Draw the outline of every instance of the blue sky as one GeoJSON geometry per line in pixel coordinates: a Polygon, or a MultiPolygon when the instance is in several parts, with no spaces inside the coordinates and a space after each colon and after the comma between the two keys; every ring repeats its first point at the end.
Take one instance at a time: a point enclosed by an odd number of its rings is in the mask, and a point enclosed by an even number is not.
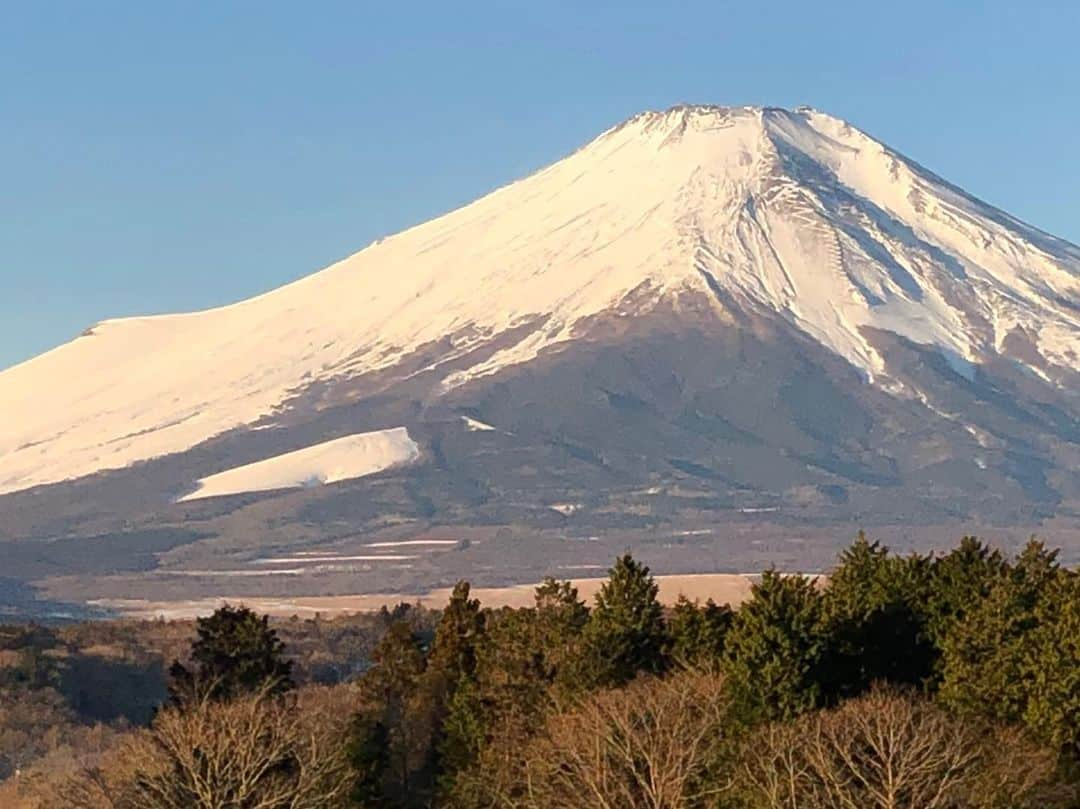
{"type": "Polygon", "coordinates": [[[476,2],[162,3],[6,2],[0,18],[0,368],[59,344],[105,317],[184,310],[230,302],[310,273],[386,234],[430,218],[561,157],[612,124],[641,110],[686,102],[816,106],[853,123],[978,196],[1054,234],[1080,243],[1080,4],[1074,2],[770,2],[476,2]]]}

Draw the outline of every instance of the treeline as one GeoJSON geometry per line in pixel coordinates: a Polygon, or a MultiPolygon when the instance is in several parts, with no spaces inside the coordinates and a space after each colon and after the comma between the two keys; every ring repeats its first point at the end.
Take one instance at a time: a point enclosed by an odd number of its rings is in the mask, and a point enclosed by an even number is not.
{"type": "MultiPolygon", "coordinates": [[[[134,728],[146,726],[168,694],[170,662],[189,658],[197,627],[194,620],[122,620],[54,624],[0,623],[0,808],[17,805],[11,795],[17,782],[20,792],[27,792],[44,774],[52,778],[91,765],[134,728]]],[[[357,678],[370,664],[372,652],[388,626],[407,611],[418,630],[430,636],[439,612],[407,606],[372,613],[270,620],[285,648],[294,680],[301,689],[311,684],[336,684],[357,678]]]]}
{"type": "Polygon", "coordinates": [[[531,608],[486,610],[461,582],[432,630],[419,612],[401,608],[372,652],[370,667],[351,684],[297,688],[281,641],[266,618],[230,607],[200,621],[189,659],[173,668],[170,698],[148,729],[131,734],[96,764],[52,787],[55,806],[92,807],[533,807],[779,809],[783,807],[874,809],[1010,809],[1078,806],[1080,750],[1080,575],[1057,564],[1057,554],[1033,540],[1012,560],[971,537],[946,554],[900,557],[860,535],[824,581],[766,571],[740,608],[684,600],[665,610],[650,572],[628,555],[617,560],[591,606],[566,582],[544,581],[531,608]]]}

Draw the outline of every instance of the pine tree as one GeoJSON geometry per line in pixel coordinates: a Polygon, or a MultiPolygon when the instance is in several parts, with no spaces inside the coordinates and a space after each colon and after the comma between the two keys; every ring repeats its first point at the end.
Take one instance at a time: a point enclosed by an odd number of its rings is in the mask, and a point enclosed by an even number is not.
{"type": "Polygon", "coordinates": [[[427,787],[430,758],[430,733],[421,708],[420,683],[426,664],[425,650],[421,639],[407,621],[396,621],[383,635],[372,654],[372,665],[361,678],[357,687],[360,706],[353,720],[348,746],[354,773],[353,799],[357,805],[365,807],[389,807],[411,805],[406,799],[423,791],[427,787]]]}
{"type": "MultiPolygon", "coordinates": [[[[588,620],[589,610],[579,597],[577,588],[569,581],[561,581],[549,576],[535,589],[534,600],[537,614],[550,629],[560,635],[577,636],[588,620]]],[[[552,638],[556,645],[560,645],[560,640],[552,638]]]]}
{"type": "Polygon", "coordinates": [[[591,685],[605,687],[624,685],[640,673],[661,673],[667,666],[668,637],[662,607],[657,598],[658,587],[648,568],[634,560],[629,553],[617,559],[597,596],[584,631],[584,675],[591,685]]]}
{"type": "MultiPolygon", "coordinates": [[[[1044,665],[1058,676],[1061,668],[1051,661],[1069,657],[1068,639],[1056,637],[1059,616],[1068,615],[1068,606],[1060,600],[1063,589],[1055,585],[1067,576],[1056,563],[1056,552],[1048,552],[1042,544],[1032,539],[1018,557],[1014,565],[995,582],[987,595],[967,610],[963,618],[952,625],[943,640],[943,679],[940,698],[955,709],[1008,722],[1022,721],[1027,716],[1032,699],[1054,686],[1045,678],[1044,665]],[[1048,661],[1039,660],[1045,654],[1048,661]]],[[[1069,677],[1061,675],[1060,682],[1067,682],[1069,677]]]]}
{"type": "Polygon", "coordinates": [[[825,638],[822,633],[822,598],[814,582],[806,577],[782,575],[769,569],[753,587],[751,598],[740,606],[725,642],[724,670],[734,697],[746,719],[788,719],[821,705],[825,693],[825,638]]]}
{"type": "Polygon", "coordinates": [[[225,700],[260,691],[276,695],[294,688],[291,672],[292,663],[284,658],[284,648],[275,631],[269,627],[268,616],[260,616],[246,607],[233,607],[226,604],[207,617],[198,618],[196,622],[197,637],[192,645],[190,655],[194,671],[176,660],[170,669],[170,697],[174,704],[181,705],[197,694],[225,700]]]}
{"type": "Polygon", "coordinates": [[[1064,751],[1074,764],[1080,764],[1080,573],[1061,571],[1046,583],[1043,593],[1034,610],[1035,627],[1031,633],[1026,654],[1021,665],[1021,678],[1030,684],[1030,692],[1022,718],[1040,737],[1064,751]]]}
{"type": "Polygon", "coordinates": [[[957,548],[947,554],[934,560],[931,566],[929,590],[926,597],[927,625],[931,638],[940,648],[946,634],[955,623],[960,621],[986,597],[990,591],[1008,572],[1008,562],[998,550],[990,548],[975,537],[965,535],[957,548]]]}
{"type": "MultiPolygon", "coordinates": [[[[488,615],[484,633],[478,645],[474,676],[464,681],[453,697],[444,727],[443,763],[446,770],[453,771],[472,763],[495,734],[506,745],[525,741],[543,722],[553,696],[571,694],[579,690],[578,671],[574,666],[582,630],[588,618],[588,611],[572,584],[548,577],[536,588],[534,609],[503,609],[488,615]]],[[[521,749],[506,749],[507,760],[519,753],[521,749]]]]}
{"type": "Polygon", "coordinates": [[[575,693],[582,688],[582,636],[590,614],[588,607],[580,600],[577,588],[568,581],[560,581],[548,576],[535,590],[535,613],[532,630],[532,642],[539,654],[540,676],[555,696],[565,697],[575,693]]]}
{"type": "Polygon", "coordinates": [[[436,629],[428,667],[429,674],[442,680],[441,687],[447,688],[446,697],[450,697],[459,683],[472,676],[475,668],[476,646],[484,630],[485,617],[478,600],[469,598],[470,584],[460,580],[454,588],[448,603],[444,609],[436,629]]]}
{"type": "Polygon", "coordinates": [[[403,709],[408,697],[416,690],[419,678],[427,666],[426,654],[422,640],[408,621],[396,621],[387,629],[372,653],[372,664],[360,680],[360,689],[366,701],[379,706],[389,713],[392,724],[403,709]]]}
{"type": "Polygon", "coordinates": [[[726,636],[734,620],[734,611],[727,605],[719,606],[710,598],[703,607],[698,602],[689,600],[684,596],[680,596],[669,617],[669,632],[671,640],[669,655],[673,662],[686,667],[708,667],[719,664],[722,660],[726,636]]]}
{"type": "Polygon", "coordinates": [[[830,573],[823,597],[823,618],[828,641],[828,693],[831,698],[859,694],[878,681],[917,686],[929,680],[933,674],[938,654],[927,629],[928,618],[923,604],[929,581],[929,562],[925,557],[914,556],[902,559],[894,556],[878,542],[870,542],[862,531],[855,542],[841,554],[838,566],[830,573]]]}
{"type": "Polygon", "coordinates": [[[425,709],[429,716],[434,756],[432,766],[437,775],[439,789],[444,791],[449,788],[458,769],[470,760],[476,745],[476,729],[470,726],[475,719],[472,704],[478,647],[484,636],[487,614],[481,609],[479,600],[469,598],[470,584],[461,580],[455,587],[437,625],[428,666],[423,682],[425,709]],[[453,713],[453,727],[446,726],[453,713]]]}
{"type": "MultiPolygon", "coordinates": [[[[529,735],[543,719],[549,684],[545,677],[543,656],[535,640],[536,610],[505,608],[489,615],[484,634],[478,646],[474,675],[461,683],[450,700],[439,751],[443,774],[440,780],[440,790],[445,795],[460,790],[456,775],[477,761],[495,736],[499,737],[502,748],[494,753],[503,759],[505,768],[519,754],[529,735]]],[[[459,794],[457,804],[463,803],[459,794]]]]}
{"type": "Polygon", "coordinates": [[[352,804],[369,809],[374,809],[392,806],[385,793],[384,779],[391,762],[390,749],[390,733],[384,722],[380,719],[361,713],[354,717],[350,730],[347,753],[355,777],[350,796],[352,804]]]}

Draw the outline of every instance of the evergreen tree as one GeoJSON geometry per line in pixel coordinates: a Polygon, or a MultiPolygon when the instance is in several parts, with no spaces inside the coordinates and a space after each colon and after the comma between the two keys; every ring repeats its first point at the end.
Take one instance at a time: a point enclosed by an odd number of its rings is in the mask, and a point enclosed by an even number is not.
{"type": "Polygon", "coordinates": [[[416,691],[421,674],[425,671],[427,660],[423,641],[408,621],[401,620],[391,624],[372,652],[372,664],[360,680],[360,689],[366,701],[380,707],[390,720],[388,724],[393,725],[402,713],[410,695],[416,691]]]}
{"type": "Polygon", "coordinates": [[[1018,555],[1008,571],[1008,577],[1019,590],[1024,593],[1028,602],[1034,605],[1040,596],[1047,594],[1047,589],[1057,581],[1062,571],[1058,561],[1059,549],[1049,550],[1042,541],[1032,536],[1018,555]]]}
{"type": "Polygon", "coordinates": [[[396,621],[384,634],[372,654],[372,665],[358,682],[359,709],[354,717],[348,742],[349,757],[354,769],[353,802],[362,807],[392,807],[418,805],[412,799],[424,792],[429,779],[430,735],[422,709],[423,701],[420,697],[420,681],[426,666],[425,650],[421,639],[407,621],[396,621]]]}
{"type": "Polygon", "coordinates": [[[966,611],[964,618],[954,623],[944,638],[942,700],[957,710],[1007,722],[1027,720],[1048,738],[1061,743],[1068,733],[1062,734],[1054,721],[1045,719],[1055,708],[1032,707],[1035,700],[1045,707],[1055,699],[1047,696],[1057,687],[1069,691],[1068,665],[1078,666],[1075,645],[1059,631],[1069,623],[1068,585],[1069,575],[1059,568],[1055,552],[1050,552],[1039,542],[1031,540],[1012,566],[994,585],[986,597],[966,611]]]}
{"type": "Polygon", "coordinates": [[[438,687],[444,689],[447,700],[459,683],[472,676],[475,669],[476,646],[484,630],[485,616],[478,600],[469,598],[470,586],[467,581],[460,581],[456,585],[436,627],[428,668],[429,675],[440,680],[438,687]]]}
{"type": "Polygon", "coordinates": [[[549,685],[544,676],[543,657],[535,641],[536,610],[505,608],[489,615],[485,632],[477,648],[475,673],[459,685],[450,700],[439,751],[443,774],[439,783],[444,795],[454,788],[457,773],[474,763],[497,733],[504,742],[503,754],[509,759],[521,752],[519,747],[543,716],[549,685]]]}
{"type": "Polygon", "coordinates": [[[667,667],[666,651],[668,640],[662,607],[657,598],[658,587],[648,568],[634,560],[629,553],[616,560],[598,594],[584,631],[584,675],[592,685],[603,687],[624,685],[640,672],[657,674],[667,667]]]}
{"type": "Polygon", "coordinates": [[[589,618],[589,611],[585,604],[580,600],[577,588],[570,581],[561,581],[549,576],[535,590],[534,599],[537,616],[553,635],[546,640],[555,646],[562,646],[562,641],[578,636],[589,618]]]}
{"type": "Polygon", "coordinates": [[[933,641],[940,648],[947,633],[955,622],[962,621],[971,610],[978,606],[991,590],[1008,572],[1008,562],[998,550],[990,548],[975,537],[965,535],[957,548],[947,554],[934,560],[931,566],[929,587],[926,597],[927,627],[933,641]]]}
{"type": "Polygon", "coordinates": [[[698,602],[689,600],[684,596],[680,596],[669,617],[669,632],[671,640],[669,655],[673,662],[687,667],[718,665],[722,660],[726,636],[734,620],[735,612],[727,605],[719,606],[710,598],[703,607],[698,602]]]}
{"type": "Polygon", "coordinates": [[[838,566],[830,573],[823,597],[823,615],[828,644],[828,693],[831,698],[856,695],[878,681],[917,686],[929,680],[933,675],[937,653],[926,626],[928,618],[923,604],[929,583],[929,562],[925,557],[914,556],[902,559],[891,555],[879,542],[870,542],[861,531],[855,542],[841,554],[838,566]]]}
{"type": "Polygon", "coordinates": [[[472,806],[483,788],[477,781],[489,782],[492,766],[502,775],[516,771],[524,744],[543,722],[554,695],[570,695],[579,689],[578,643],[589,613],[572,584],[548,578],[536,588],[534,609],[504,609],[489,613],[478,643],[472,676],[464,678],[450,699],[440,747],[440,761],[444,774],[441,780],[443,795],[451,795],[454,806],[472,806]],[[484,773],[468,773],[460,780],[455,774],[477,762],[482,753],[484,773]],[[487,749],[495,737],[499,739],[499,750],[487,749]]]}
{"type": "Polygon", "coordinates": [[[387,799],[384,782],[390,763],[390,733],[384,722],[380,719],[361,713],[355,716],[350,731],[347,752],[350,764],[355,775],[350,797],[352,804],[369,809],[381,809],[394,805],[387,799]]]}
{"type": "Polygon", "coordinates": [[[1030,683],[1030,694],[1024,709],[1023,719],[1040,737],[1064,751],[1075,765],[1080,765],[1080,573],[1061,571],[1046,583],[1045,589],[1034,610],[1035,627],[1031,633],[1028,652],[1024,655],[1021,670],[1023,680],[1030,683]]]}
{"type": "Polygon", "coordinates": [[[582,686],[582,635],[589,618],[590,610],[579,597],[578,590],[568,581],[560,581],[548,576],[536,589],[534,618],[531,638],[539,655],[540,675],[554,695],[565,697],[577,692],[582,686]]]}
{"type": "Polygon", "coordinates": [[[461,580],[455,587],[437,625],[428,666],[423,679],[424,708],[429,717],[434,758],[432,763],[440,789],[448,788],[458,768],[469,760],[475,745],[476,730],[468,728],[465,723],[473,721],[472,698],[475,685],[477,649],[484,635],[487,614],[482,611],[478,600],[469,598],[470,584],[461,580]],[[446,724],[453,711],[455,727],[448,730],[446,724]]]}
{"type": "Polygon", "coordinates": [[[822,631],[822,598],[814,582],[802,576],[783,575],[769,569],[753,587],[751,598],[740,606],[725,642],[724,670],[735,700],[747,719],[788,719],[819,706],[824,697],[826,643],[822,631]]]}
{"type": "Polygon", "coordinates": [[[183,704],[197,694],[225,700],[264,690],[271,694],[283,693],[294,688],[291,672],[292,663],[284,658],[284,648],[275,631],[269,627],[268,616],[261,616],[243,606],[235,607],[226,604],[207,617],[198,618],[196,622],[197,639],[192,644],[190,655],[193,670],[176,660],[170,669],[170,696],[174,704],[183,704]]]}
{"type": "Polygon", "coordinates": [[[438,750],[440,772],[437,785],[439,795],[446,796],[451,794],[457,784],[460,772],[474,763],[489,742],[495,699],[478,683],[468,680],[456,690],[450,700],[442,724],[438,750]]]}

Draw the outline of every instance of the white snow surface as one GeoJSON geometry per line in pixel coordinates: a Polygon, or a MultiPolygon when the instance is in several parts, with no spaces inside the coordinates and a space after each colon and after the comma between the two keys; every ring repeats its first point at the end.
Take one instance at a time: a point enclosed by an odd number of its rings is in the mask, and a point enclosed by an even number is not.
{"type": "Polygon", "coordinates": [[[268,558],[253,560],[257,564],[271,565],[276,564],[292,564],[301,563],[306,564],[349,561],[404,561],[416,559],[416,555],[385,554],[381,555],[339,555],[317,556],[295,556],[268,558]]]}
{"type": "Polygon", "coordinates": [[[1076,367],[1080,356],[1080,249],[1017,221],[954,187],[843,121],[813,110],[688,106],[637,115],[561,161],[449,214],[382,240],[312,276],[249,300],[204,312],[105,321],[66,345],[0,373],[0,493],[70,479],[187,449],[215,435],[270,417],[308,384],[390,367],[423,345],[449,337],[448,360],[501,335],[505,342],[489,359],[445,378],[449,387],[531,359],[546,347],[574,339],[584,319],[613,310],[626,317],[691,291],[714,299],[717,318],[729,306],[780,316],[856,366],[868,380],[888,386],[888,372],[864,331],[871,326],[938,348],[961,370],[999,351],[1011,330],[1023,329],[1048,366],[1076,367]],[[507,330],[530,323],[510,341],[507,330]]]}
{"type": "Polygon", "coordinates": [[[464,416],[462,418],[467,430],[471,432],[481,431],[479,432],[496,431],[495,427],[489,424],[464,416]]]}
{"type": "Polygon", "coordinates": [[[380,548],[410,546],[451,546],[459,544],[459,540],[449,539],[413,539],[411,540],[387,541],[373,542],[363,546],[367,548],[380,548]]]}
{"type": "MultiPolygon", "coordinates": [[[[315,486],[361,477],[413,462],[419,458],[420,450],[403,427],[388,430],[350,435],[224,471],[199,480],[195,491],[181,498],[180,502],[233,494],[315,486]]],[[[308,557],[303,561],[314,561],[318,557],[308,557]]]]}

